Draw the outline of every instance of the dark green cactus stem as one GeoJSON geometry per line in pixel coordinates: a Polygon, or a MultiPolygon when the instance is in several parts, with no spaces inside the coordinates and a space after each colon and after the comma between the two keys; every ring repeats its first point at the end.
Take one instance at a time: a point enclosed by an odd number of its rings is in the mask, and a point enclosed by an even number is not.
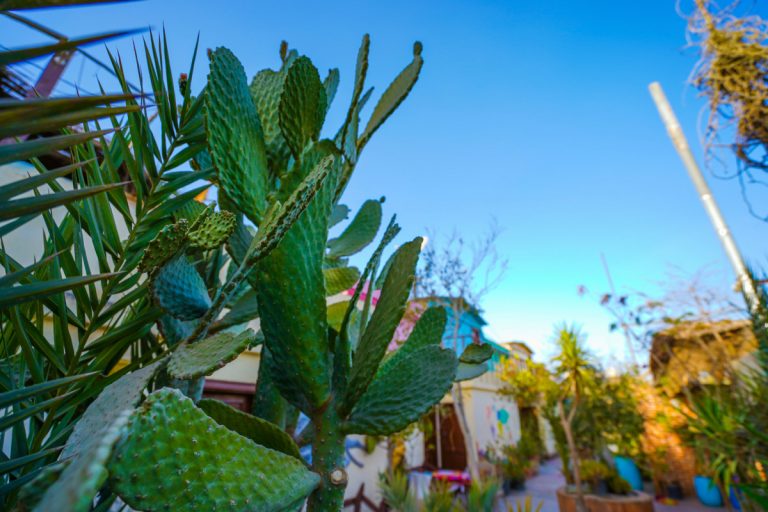
{"type": "Polygon", "coordinates": [[[315,435],[313,440],[312,459],[312,470],[320,475],[321,481],[320,485],[309,497],[307,504],[307,512],[335,512],[342,510],[344,494],[347,482],[347,474],[344,462],[344,441],[345,437],[341,430],[342,421],[338,414],[335,405],[332,401],[312,419],[315,435]]]}

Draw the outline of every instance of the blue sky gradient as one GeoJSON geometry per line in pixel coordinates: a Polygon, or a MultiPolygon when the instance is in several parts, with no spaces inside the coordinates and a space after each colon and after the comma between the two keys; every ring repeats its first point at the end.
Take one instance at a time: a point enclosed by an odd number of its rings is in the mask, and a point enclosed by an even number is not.
{"type": "MultiPolygon", "coordinates": [[[[691,272],[708,265],[724,287],[735,280],[715,235],[664,130],[646,88],[653,79],[662,82],[698,157],[702,155],[698,134],[703,101],[686,83],[697,53],[685,47],[685,20],[677,14],[674,1],[621,2],[523,1],[343,2],[153,1],[30,14],[33,18],[72,36],[132,27],[166,27],[177,73],[185,71],[198,30],[202,49],[226,45],[239,56],[250,76],[265,67],[278,67],[278,43],[283,39],[310,56],[321,71],[338,66],[343,80],[328,122],[334,130],[341,123],[351,91],[355,57],[362,33],[372,34],[369,83],[376,86],[375,98],[410,59],[413,40],[423,41],[425,66],[412,95],[367,147],[345,199],[354,209],[366,199],[386,195],[385,213],[397,213],[404,228],[401,241],[431,229],[446,235],[455,229],[470,240],[484,232],[493,217],[503,229],[497,250],[510,261],[508,273],[483,302],[490,337],[498,341],[525,340],[543,357],[549,353],[548,340],[556,321],[581,323],[595,352],[605,357],[623,358],[623,340],[607,330],[610,320],[593,298],[578,297],[580,284],[597,293],[608,289],[599,256],[604,252],[619,290],[655,291],[671,265],[691,272]]],[[[750,216],[737,181],[717,179],[707,171],[712,189],[746,257],[753,263],[764,263],[766,224],[750,216]]],[[[94,65],[75,60],[66,77],[93,88],[96,76],[109,81],[94,65]]],[[[40,40],[36,35],[0,19],[5,44],[14,47],[40,40]]],[[[194,90],[199,90],[208,68],[202,52],[194,90]]],[[[129,41],[111,43],[127,58],[131,53],[129,41]]]]}

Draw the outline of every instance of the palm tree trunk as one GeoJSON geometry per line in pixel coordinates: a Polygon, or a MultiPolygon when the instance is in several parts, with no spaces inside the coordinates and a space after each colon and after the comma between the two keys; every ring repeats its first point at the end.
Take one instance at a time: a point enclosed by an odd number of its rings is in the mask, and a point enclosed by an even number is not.
{"type": "Polygon", "coordinates": [[[563,401],[561,398],[558,402],[558,408],[560,419],[567,441],[572,463],[572,473],[576,490],[576,508],[577,512],[588,512],[584,499],[580,471],[580,461],[572,429],[572,421],[575,414],[576,404],[573,405],[570,414],[566,415],[563,401]]]}

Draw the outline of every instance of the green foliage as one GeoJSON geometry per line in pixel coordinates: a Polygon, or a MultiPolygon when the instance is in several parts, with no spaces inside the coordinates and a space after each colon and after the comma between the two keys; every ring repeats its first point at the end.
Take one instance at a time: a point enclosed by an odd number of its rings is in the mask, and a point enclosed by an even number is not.
{"type": "Polygon", "coordinates": [[[217,170],[221,187],[236,208],[254,222],[258,224],[266,206],[267,183],[268,175],[266,150],[260,120],[254,104],[251,100],[244,69],[238,59],[227,48],[220,48],[211,53],[211,62],[205,99],[205,121],[210,155],[217,170]]]}
{"type": "Polygon", "coordinates": [[[177,379],[187,380],[207,376],[234,359],[247,348],[254,341],[254,333],[250,329],[246,330],[236,335],[229,332],[223,332],[193,343],[184,343],[174,351],[169,360],[167,370],[170,376],[177,379]]]}
{"type": "Polygon", "coordinates": [[[193,227],[187,235],[192,248],[207,250],[215,249],[222,245],[229,237],[236,227],[236,220],[234,215],[230,212],[226,211],[215,212],[208,216],[198,225],[193,227]]]}
{"type": "Polygon", "coordinates": [[[516,500],[514,506],[511,504],[507,504],[507,512],[540,512],[543,506],[544,502],[540,501],[534,508],[532,497],[528,495],[522,500],[516,500]]]}
{"type": "Polygon", "coordinates": [[[290,455],[297,459],[301,458],[298,446],[289,435],[273,423],[235,409],[221,401],[208,399],[204,399],[197,403],[201,409],[218,423],[265,447],[290,455]]]}
{"type": "Polygon", "coordinates": [[[642,456],[640,441],[644,431],[644,420],[639,411],[635,393],[637,377],[627,374],[609,378],[600,373],[594,372],[590,387],[585,394],[574,421],[574,429],[581,451],[597,456],[605,451],[610,446],[621,455],[628,456],[640,462],[642,456]]]}
{"type": "Polygon", "coordinates": [[[82,109],[101,109],[88,119],[108,118],[114,131],[103,131],[94,120],[75,136],[66,129],[52,138],[3,146],[0,160],[31,160],[42,177],[47,171],[36,156],[67,147],[76,167],[54,170],[53,177],[18,182],[0,192],[11,198],[46,184],[53,192],[22,204],[10,231],[41,215],[47,232],[40,262],[26,268],[3,249],[4,281],[14,293],[1,305],[3,353],[0,396],[18,409],[2,421],[14,430],[17,465],[9,466],[5,482],[14,491],[42,473],[34,488],[50,485],[38,507],[66,493],[74,509],[89,508],[96,494],[103,509],[118,496],[136,510],[295,510],[309,497],[308,510],[339,510],[343,496],[344,436],[347,430],[364,433],[393,432],[413,422],[450,388],[459,361],[424,332],[384,371],[380,371],[385,350],[402,317],[414,278],[421,238],[404,244],[389,261],[379,302],[372,314],[370,292],[361,311],[357,302],[367,281],[375,283],[382,253],[400,229],[391,221],[364,272],[346,266],[346,258],[374,241],[382,219],[379,201],[367,202],[338,239],[329,241],[328,229],[347,216],[338,202],[366,142],[411,90],[421,67],[420,44],[410,65],[385,92],[362,136],[358,137],[359,114],[371,91],[363,96],[368,44],[367,35],[361,49],[350,114],[334,140],[319,140],[328,107],[337,87],[338,73],[331,71],[324,83],[310,59],[284,46],[280,71],[262,70],[248,87],[241,63],[225,47],[212,51],[207,87],[195,98],[189,89],[192,68],[176,92],[165,38],[145,43],[146,65],[160,129],[151,129],[148,108],[131,94],[120,59],[112,59],[127,107],[109,111],[110,98],[82,105],[82,109]],[[262,339],[264,344],[253,416],[200,397],[202,378],[262,339]],[[312,466],[301,461],[291,436],[299,411],[311,419],[304,436],[312,443],[312,466]],[[326,295],[355,285],[356,293],[337,322],[328,322],[326,295]],[[72,430],[65,450],[74,455],[66,469],[42,472],[72,430]],[[194,203],[194,198],[212,184],[218,185],[220,211],[194,203]],[[50,345],[42,333],[47,310],[53,314],[54,340],[50,345]],[[226,331],[258,318],[262,333],[226,331]],[[63,221],[54,221],[49,208],[64,203],[67,211],[63,221]],[[118,185],[126,172],[135,191],[135,201],[118,185]],[[71,173],[75,193],[70,193],[56,179],[71,173]],[[128,368],[112,373],[119,361],[130,356],[128,368]],[[63,294],[70,289],[75,296],[75,310],[63,294]],[[124,224],[129,238],[122,240],[117,227],[124,224]]]}
{"type": "Polygon", "coordinates": [[[167,508],[172,510],[207,511],[219,508],[231,510],[282,510],[294,506],[318,484],[318,477],[295,458],[256,444],[220,425],[176,390],[162,389],[149,396],[140,409],[132,416],[125,432],[118,442],[109,464],[111,484],[124,501],[135,510],[151,510],[167,508]],[[141,475],[159,475],[161,479],[151,477],[151,483],[141,475]]]}
{"type": "Polygon", "coordinates": [[[357,283],[360,277],[360,271],[354,267],[343,267],[339,268],[328,268],[323,270],[325,280],[326,292],[326,296],[331,296],[351,288],[357,283]]]}
{"type": "Polygon", "coordinates": [[[306,146],[312,141],[317,141],[321,130],[327,109],[325,91],[320,79],[318,71],[307,57],[301,56],[293,61],[289,66],[283,84],[283,89],[278,108],[278,122],[283,136],[294,157],[298,159],[306,146]]]}
{"type": "Polygon", "coordinates": [[[738,376],[740,381],[734,386],[700,390],[698,396],[692,396],[687,408],[683,409],[686,421],[679,430],[684,441],[695,450],[701,471],[711,477],[728,491],[735,482],[749,488],[759,501],[760,492],[766,493],[766,484],[759,468],[768,466],[768,435],[765,431],[765,425],[768,420],[768,378],[759,370],[738,376]]]}
{"type": "Polygon", "coordinates": [[[344,408],[350,408],[360,397],[373,379],[395,331],[404,313],[407,301],[413,282],[416,264],[422,241],[421,237],[403,245],[396,253],[394,262],[388,273],[381,293],[381,297],[368,326],[363,333],[354,356],[348,386],[344,400],[344,408]]]}
{"type": "Polygon", "coordinates": [[[607,483],[608,491],[613,494],[622,495],[627,495],[632,493],[632,488],[630,484],[623,478],[614,471],[610,473],[607,479],[607,483]]]}
{"type": "Polygon", "coordinates": [[[492,357],[493,353],[493,349],[491,345],[486,343],[481,344],[471,344],[466,347],[459,358],[460,362],[468,364],[479,364],[484,363],[492,357]]]}
{"type": "Polygon", "coordinates": [[[467,494],[467,510],[482,512],[494,512],[498,499],[497,497],[500,485],[498,481],[492,478],[487,480],[473,481],[467,494]]]}
{"type": "Polygon", "coordinates": [[[345,427],[346,432],[380,435],[388,435],[399,431],[416,421],[448,392],[453,382],[457,363],[455,355],[451,350],[432,345],[423,347],[396,361],[372,381],[352,410],[345,427]]]}
{"type": "MultiPolygon", "coordinates": [[[[199,103],[188,94],[177,95],[164,36],[151,36],[136,47],[145,57],[145,97],[137,98],[126,81],[122,60],[111,59],[119,94],[6,101],[0,114],[0,162],[29,173],[0,187],[3,220],[0,262],[5,271],[0,284],[0,396],[24,396],[3,416],[3,435],[6,442],[0,472],[0,508],[11,508],[22,485],[47,471],[69,438],[62,459],[82,450],[86,441],[100,433],[83,425],[72,430],[91,401],[125,373],[149,364],[167,351],[155,328],[162,313],[154,303],[138,267],[152,239],[169,224],[176,209],[208,186],[209,169],[196,172],[179,170],[205,141],[197,127],[199,103]],[[129,354],[128,367],[115,374],[119,361],[129,354]],[[31,229],[43,235],[18,242],[31,229]],[[158,117],[150,131],[149,117],[158,117]],[[60,206],[55,217],[51,209],[60,206]]],[[[68,472],[70,480],[75,471],[89,487],[58,487],[71,496],[85,492],[76,501],[82,503],[99,488],[99,463],[85,461],[68,472]]],[[[24,52],[2,52],[1,62],[8,63],[88,43],[104,41],[106,37],[78,38],[24,52]]],[[[73,4],[78,2],[27,2],[26,7],[73,4]]],[[[152,269],[175,253],[173,249],[146,267],[152,269]]],[[[0,11],[18,7],[18,2],[1,2],[0,11]]],[[[96,461],[103,448],[95,445],[91,454],[96,461]]],[[[139,399],[126,393],[126,403],[139,399]]],[[[187,76],[192,79],[193,63],[187,76]]],[[[13,68],[0,65],[3,72],[13,68]]]]}
{"type": "Polygon", "coordinates": [[[484,343],[480,344],[471,344],[467,345],[459,358],[459,362],[456,374],[456,381],[470,380],[479,377],[488,371],[489,366],[487,362],[492,356],[494,352],[493,347],[489,344],[484,343]]]}
{"type": "Polygon", "coordinates": [[[59,509],[75,512],[85,512],[91,509],[93,496],[107,479],[108,473],[106,466],[114,445],[123,433],[123,428],[129,420],[131,410],[123,409],[106,427],[88,439],[74,458],[58,476],[57,480],[49,486],[33,510],[35,512],[43,512],[59,509]]]}
{"type": "Polygon", "coordinates": [[[150,241],[138,266],[139,271],[146,272],[159,268],[179,252],[183,247],[187,240],[188,224],[187,220],[181,220],[176,223],[164,226],[160,231],[155,238],[150,241]]]}
{"type": "Polygon", "coordinates": [[[409,491],[407,474],[400,471],[382,473],[379,476],[379,488],[384,502],[393,510],[399,512],[417,512],[418,508],[418,504],[414,495],[409,491]]]}
{"type": "Polygon", "coordinates": [[[204,281],[195,267],[184,254],[178,254],[165,264],[154,274],[151,285],[153,297],[161,309],[178,320],[192,320],[202,317],[210,308],[212,304],[204,281]]]}
{"type": "Polygon", "coordinates": [[[382,209],[380,201],[372,200],[367,200],[362,206],[351,222],[338,238],[334,238],[328,241],[328,257],[335,258],[349,256],[358,252],[373,242],[381,224],[382,216],[382,209]]]}
{"type": "Polygon", "coordinates": [[[583,480],[587,481],[594,485],[600,480],[607,478],[610,474],[610,469],[606,464],[601,461],[590,459],[580,461],[580,467],[579,467],[583,480]]]}
{"type": "Polygon", "coordinates": [[[106,387],[101,393],[88,407],[80,419],[75,425],[72,433],[69,437],[62,453],[62,458],[67,460],[70,456],[78,454],[91,439],[100,435],[103,430],[112,428],[124,411],[133,409],[139,402],[145,389],[160,368],[166,363],[163,359],[124,376],[106,387]]]}
{"type": "Polygon", "coordinates": [[[425,512],[457,512],[461,510],[460,506],[456,501],[449,482],[441,481],[433,481],[428,492],[424,498],[422,507],[425,512]]]}

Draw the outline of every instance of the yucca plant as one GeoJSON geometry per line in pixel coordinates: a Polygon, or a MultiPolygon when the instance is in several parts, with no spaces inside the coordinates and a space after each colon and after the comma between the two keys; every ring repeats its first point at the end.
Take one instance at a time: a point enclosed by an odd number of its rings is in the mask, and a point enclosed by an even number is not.
{"type": "MultiPolygon", "coordinates": [[[[87,406],[106,386],[166,352],[168,346],[156,335],[164,312],[154,304],[137,266],[148,244],[164,226],[174,221],[197,193],[211,185],[203,182],[213,174],[212,168],[192,171],[186,163],[204,147],[205,139],[200,112],[203,103],[184,90],[176,94],[165,39],[152,37],[143,47],[149,86],[135,94],[127,83],[121,58],[113,58],[113,68],[122,89],[119,93],[90,96],[0,100],[0,165],[23,162],[28,175],[0,186],[0,261],[5,273],[0,279],[0,425],[4,442],[0,472],[0,497],[7,507],[15,501],[18,489],[45,471],[45,467],[56,460],[74,426],[87,406]],[[32,225],[43,232],[39,250],[13,243],[32,225]],[[71,163],[51,169],[42,162],[53,154],[71,163]],[[150,119],[157,116],[157,129],[151,129],[150,119]]],[[[117,33],[0,53],[0,65],[6,69],[29,58],[75,48],[84,41],[101,41],[117,33]]],[[[0,2],[0,10],[65,5],[79,2],[46,1],[20,2],[0,2]]],[[[194,61],[187,71],[192,76],[194,61]]]]}
{"type": "Polygon", "coordinates": [[[482,512],[494,512],[498,500],[498,494],[500,486],[499,481],[493,478],[489,478],[484,480],[473,481],[467,493],[467,510],[482,512]]]}
{"type": "Polygon", "coordinates": [[[540,501],[537,505],[534,506],[532,496],[528,495],[524,497],[526,498],[516,500],[514,504],[507,504],[507,512],[540,512],[543,506],[544,502],[540,501]]]}
{"type": "MultiPolygon", "coordinates": [[[[415,44],[413,60],[382,95],[364,129],[359,129],[360,112],[372,91],[363,92],[370,44],[366,35],[358,55],[353,97],[344,123],[333,140],[320,138],[324,118],[338,85],[338,71],[332,69],[323,82],[309,59],[281,46],[281,69],[260,71],[248,87],[243,67],[229,50],[222,48],[210,52],[210,72],[205,90],[195,99],[183,83],[184,104],[176,109],[171,87],[164,89],[169,105],[158,112],[165,130],[178,136],[147,146],[124,140],[121,130],[111,142],[146,167],[139,211],[135,236],[125,243],[143,242],[140,252],[127,251],[130,271],[105,278],[142,287],[135,300],[146,301],[160,328],[146,331],[152,363],[142,350],[131,363],[143,368],[113,378],[72,429],[58,462],[25,487],[21,503],[36,510],[89,510],[97,493],[99,506],[107,507],[116,494],[136,510],[292,510],[308,499],[309,510],[339,510],[345,489],[344,436],[351,433],[386,435],[406,428],[441,398],[453,383],[459,361],[453,352],[439,346],[445,326],[444,310],[427,310],[404,345],[392,357],[383,357],[407,303],[422,240],[418,238],[401,246],[378,271],[383,252],[400,230],[392,219],[363,272],[346,266],[348,258],[373,241],[381,225],[381,206],[379,201],[367,201],[341,235],[329,240],[329,228],[346,217],[348,209],[338,203],[366,143],[411,91],[421,68],[421,44],[415,44]],[[216,401],[200,400],[202,379],[252,345],[263,344],[253,416],[216,401]],[[152,203],[153,183],[189,184],[208,177],[219,186],[220,210],[188,201],[197,190],[165,196],[162,203],[152,203]],[[357,283],[352,299],[327,306],[327,297],[357,283]],[[191,157],[198,171],[168,172],[191,157]],[[381,283],[381,294],[375,310],[371,302],[371,283],[381,283]],[[309,417],[309,426],[297,434],[294,430],[299,412],[309,417]],[[260,334],[240,326],[258,316],[260,334]],[[299,457],[300,445],[311,444],[311,461],[299,457]],[[163,222],[152,213],[163,208],[163,222]]],[[[461,358],[463,364],[484,366],[489,347],[472,346],[461,358]]],[[[97,341],[84,345],[105,350],[116,362],[130,343],[117,347],[97,341]]],[[[146,118],[130,113],[128,127],[150,138],[146,118]]],[[[152,84],[170,82],[168,66],[150,66],[152,84]]],[[[138,307],[120,297],[114,307],[130,317],[138,307]]],[[[151,44],[146,53],[168,63],[167,52],[155,52],[151,44]]],[[[127,291],[104,285],[97,290],[127,291]]]]}

